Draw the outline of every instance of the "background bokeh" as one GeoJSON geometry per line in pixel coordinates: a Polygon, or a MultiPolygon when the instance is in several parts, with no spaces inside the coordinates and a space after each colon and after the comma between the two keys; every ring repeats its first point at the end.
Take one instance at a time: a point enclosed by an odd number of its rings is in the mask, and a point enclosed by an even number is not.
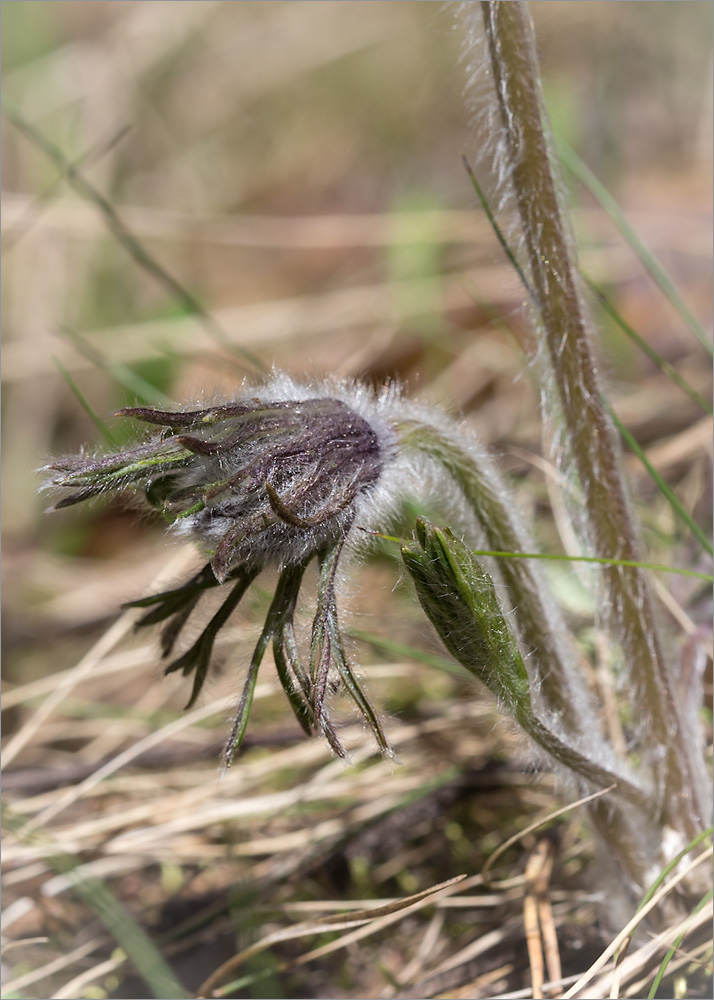
{"type": "MultiPolygon", "coordinates": [[[[46,516],[36,470],[53,454],[101,445],[101,434],[70,383],[102,419],[139,398],[189,400],[231,391],[251,370],[241,350],[295,374],[357,376],[378,385],[388,378],[460,415],[500,457],[546,548],[561,544],[542,465],[537,398],[514,334],[525,322],[521,289],[474,197],[459,154],[479,149],[462,98],[464,68],[454,8],[422,2],[282,2],[18,0],[2,4],[3,366],[3,557],[5,733],[16,734],[115,619],[120,602],[139,596],[179,553],[159,525],[115,503],[46,516]],[[118,224],[108,207],[181,292],[110,231],[118,224]]],[[[387,556],[366,567],[354,587],[354,620],[376,640],[353,647],[400,733],[416,726],[399,770],[369,759],[352,773],[331,765],[326,747],[302,745],[280,698],[267,683],[243,773],[217,782],[215,768],[227,711],[184,730],[81,794],[71,791],[103,764],[180,715],[186,692],[176,676],[163,680],[149,638],[127,636],[29,737],[7,768],[6,795],[17,814],[36,818],[69,794],[74,799],[44,825],[49,836],[101,876],[166,945],[190,989],[279,911],[283,922],[314,900],[378,898],[410,892],[461,871],[478,872],[483,856],[548,799],[548,779],[522,778],[521,747],[500,729],[491,706],[465,698],[462,680],[429,668],[407,650],[440,653],[387,556]],[[269,790],[281,795],[312,782],[343,784],[317,805],[239,813],[239,802],[269,790]],[[438,790],[400,835],[389,816],[431,781],[438,790]],[[184,917],[204,906],[215,915],[181,937],[184,917]],[[269,915],[257,918],[253,891],[259,883],[269,915]],[[251,920],[234,900],[237,884],[251,901],[251,920]]],[[[568,2],[532,2],[545,90],[555,134],[575,149],[618,201],[640,238],[661,259],[700,324],[711,329],[712,6],[696,2],[568,2]]],[[[615,409],[700,523],[710,525],[711,423],[607,318],[599,314],[601,362],[615,409]]],[[[710,360],[595,199],[568,174],[583,269],[604,288],[627,321],[704,395],[710,396],[710,360]]],[[[48,936],[49,942],[12,956],[13,981],[70,948],[101,938],[91,917],[30,845],[11,848],[6,875],[12,936],[48,936]]],[[[430,971],[409,949],[423,919],[290,979],[272,978],[266,996],[396,996],[430,971]]],[[[120,963],[96,973],[113,949],[102,939],[79,960],[7,996],[135,996],[120,963]]],[[[626,457],[649,550],[659,560],[697,567],[697,552],[639,464],[626,457]]],[[[701,632],[709,613],[696,589],[676,580],[663,596],[676,650],[708,648],[701,632]]],[[[211,696],[233,693],[269,592],[266,583],[234,630],[211,696]]],[[[494,913],[443,910],[433,966],[490,926],[494,913]]],[[[519,921],[498,909],[503,982],[518,987],[519,921]]],[[[553,576],[591,660],[591,608],[567,577],[553,576]]],[[[572,828],[560,874],[563,893],[577,884],[591,856],[581,831],[572,828]]],[[[574,935],[582,949],[597,935],[587,912],[574,935]]]]}

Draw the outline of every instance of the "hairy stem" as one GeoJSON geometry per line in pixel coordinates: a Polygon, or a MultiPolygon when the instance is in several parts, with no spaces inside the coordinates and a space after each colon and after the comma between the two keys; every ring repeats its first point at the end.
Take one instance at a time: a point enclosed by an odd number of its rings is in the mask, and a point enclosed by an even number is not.
{"type": "MultiPolygon", "coordinates": [[[[600,390],[588,336],[588,322],[571,246],[558,195],[559,188],[549,151],[532,27],[526,6],[521,0],[485,0],[481,4],[489,60],[525,248],[528,278],[537,299],[540,316],[538,334],[553,381],[583,495],[592,544],[597,554],[637,561],[638,544],[620,471],[615,435],[600,401],[600,390]]],[[[610,629],[622,646],[632,679],[630,696],[635,718],[647,718],[641,733],[643,748],[656,771],[662,797],[662,819],[690,836],[701,830],[707,806],[701,778],[703,772],[682,721],[682,715],[662,651],[649,590],[640,569],[610,565],[603,573],[610,629]]]]}
{"type": "MultiPolygon", "coordinates": [[[[531,679],[540,692],[548,710],[558,716],[569,732],[578,734],[582,729],[582,719],[578,704],[577,681],[567,663],[567,652],[564,648],[565,629],[554,621],[554,609],[546,606],[543,600],[543,586],[534,567],[521,560],[505,558],[499,561],[499,569],[513,602],[520,637],[535,675],[531,679]]],[[[402,426],[401,442],[403,446],[417,449],[437,461],[456,483],[483,530],[490,547],[497,551],[520,552],[528,547],[522,530],[514,518],[513,508],[499,483],[495,482],[490,469],[479,467],[476,456],[462,446],[454,437],[428,425],[416,423],[402,426]]]]}
{"type": "Polygon", "coordinates": [[[547,755],[577,778],[614,794],[597,801],[603,808],[591,809],[594,821],[608,844],[629,887],[640,888],[648,881],[648,860],[656,852],[659,833],[650,813],[651,791],[590,734],[591,718],[582,719],[583,728],[579,739],[539,720],[532,702],[533,683],[512,633],[510,623],[500,608],[493,580],[476,555],[449,532],[420,519],[416,524],[416,542],[402,545],[403,562],[413,581],[419,601],[450,653],[497,697],[500,704],[547,755]]]}

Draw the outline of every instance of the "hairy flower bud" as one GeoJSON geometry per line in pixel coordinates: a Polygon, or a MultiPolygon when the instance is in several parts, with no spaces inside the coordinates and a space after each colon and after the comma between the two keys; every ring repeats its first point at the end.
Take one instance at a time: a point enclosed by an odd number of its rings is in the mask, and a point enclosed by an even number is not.
{"type": "Polygon", "coordinates": [[[167,428],[159,437],[130,451],[98,459],[76,458],[53,463],[49,468],[61,474],[51,480],[52,488],[75,489],[56,506],[67,506],[108,490],[142,487],[150,499],[158,503],[180,533],[194,541],[210,559],[215,578],[221,583],[236,565],[284,564],[300,561],[308,553],[316,554],[336,541],[354,519],[356,500],[376,484],[384,464],[383,446],[375,428],[340,399],[330,397],[278,400],[256,396],[230,404],[184,412],[162,411],[141,407],[122,410],[118,414],[167,428]]]}
{"type": "Polygon", "coordinates": [[[228,757],[236,750],[245,729],[258,667],[271,639],[278,673],[298,719],[307,731],[321,730],[337,753],[345,754],[327,716],[325,705],[329,675],[336,673],[370,725],[383,752],[392,753],[376,715],[347,662],[338,625],[336,591],[338,563],[353,524],[368,528],[380,526],[382,513],[393,503],[393,492],[384,486],[385,467],[394,461],[397,452],[395,427],[383,414],[390,393],[378,398],[362,388],[339,383],[309,387],[277,375],[259,390],[248,389],[229,402],[199,409],[167,411],[135,406],[118,412],[160,430],[135,448],[99,457],[75,456],[51,462],[47,487],[65,493],[55,507],[65,507],[108,492],[141,493],[165,515],[173,531],[193,541],[210,562],[184,586],[131,603],[147,609],[138,626],[165,622],[161,643],[163,655],[168,658],[183,628],[206,590],[230,582],[231,591],[195,643],[165,670],[195,674],[189,706],[197,699],[209,668],[215,638],[262,567],[274,565],[282,574],[250,668],[229,744],[228,757]],[[317,605],[308,666],[302,666],[293,631],[293,616],[305,568],[314,557],[320,562],[317,605]]]}
{"type": "MultiPolygon", "coordinates": [[[[184,586],[132,602],[145,610],[137,625],[163,624],[160,649],[167,659],[206,591],[220,586],[225,598],[196,641],[165,669],[194,675],[189,705],[197,699],[209,670],[216,637],[260,571],[270,565],[281,573],[248,673],[226,752],[229,762],[244,734],[260,661],[271,642],[277,672],[297,718],[307,732],[322,732],[337,754],[345,754],[328,715],[326,702],[337,681],[354,702],[384,753],[393,754],[377,716],[348,661],[338,621],[337,600],[343,555],[370,538],[368,532],[388,530],[407,499],[429,500],[471,539],[483,538],[495,550],[527,551],[530,547],[510,497],[481,447],[442,414],[406,400],[391,386],[376,394],[364,386],[334,380],[305,385],[277,373],[259,387],[244,388],[230,401],[197,409],[160,410],[138,406],[119,412],[155,429],[154,434],[132,449],[94,457],[83,455],[52,461],[47,487],[64,493],[56,507],[64,507],[109,492],[143,495],[170,522],[170,530],[193,541],[208,561],[184,586]],[[294,633],[293,618],[306,568],[313,559],[319,563],[316,609],[308,655],[304,664],[294,633]]],[[[532,685],[548,710],[575,733],[583,716],[572,693],[577,683],[555,610],[544,599],[536,571],[524,563],[505,561],[499,572],[515,604],[512,619],[515,634],[501,629],[502,652],[515,674],[498,693],[514,706],[526,703],[528,686],[532,685]]],[[[440,612],[457,611],[465,591],[445,580],[440,612]]],[[[477,634],[474,618],[465,618],[475,649],[488,633],[477,634]]],[[[403,554],[413,574],[417,550],[406,549],[403,554]]],[[[492,585],[483,585],[491,603],[497,604],[492,585]]],[[[420,526],[421,543],[428,537],[420,526]]]]}

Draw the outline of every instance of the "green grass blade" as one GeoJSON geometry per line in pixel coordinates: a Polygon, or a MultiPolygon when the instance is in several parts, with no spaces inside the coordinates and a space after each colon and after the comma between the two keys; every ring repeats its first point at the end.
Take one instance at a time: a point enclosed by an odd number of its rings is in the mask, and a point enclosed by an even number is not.
{"type": "MultiPolygon", "coordinates": [[[[714,829],[711,825],[696,837],[665,866],[651,885],[638,905],[636,912],[644,908],[663,884],[666,878],[681,862],[689,853],[706,840],[712,836],[714,829]]],[[[671,948],[664,957],[654,981],[648,994],[648,1000],[653,1000],[671,959],[680,945],[685,935],[681,934],[673,943],[671,948]]],[[[699,902],[691,913],[696,914],[712,897],[711,889],[699,902]]],[[[619,962],[629,942],[629,938],[623,946],[618,957],[619,962]]]]}
{"type": "MultiPolygon", "coordinates": [[[[58,850],[51,850],[46,855],[47,861],[58,874],[69,876],[74,889],[93,910],[101,922],[123,950],[158,1000],[186,1000],[189,996],[153,942],[118,899],[107,885],[94,877],[77,874],[78,864],[74,858],[58,850]]],[[[50,846],[46,840],[37,833],[24,830],[25,820],[17,816],[5,807],[3,811],[3,824],[22,840],[50,846]]]]}
{"type": "Polygon", "coordinates": [[[550,561],[580,562],[647,569],[690,577],[708,582],[714,582],[714,576],[706,573],[655,563],[591,556],[577,556],[566,554],[532,553],[512,552],[484,550],[472,550],[475,556],[488,556],[498,558],[534,559],[550,561]]]}
{"type": "Polygon", "coordinates": [[[534,303],[539,306],[537,295],[527,279],[524,271],[510,247],[491,209],[487,199],[466,156],[462,153],[462,160],[472,185],[485,214],[504,252],[520,279],[527,292],[534,303]]]}
{"type": "Polygon", "coordinates": [[[67,384],[74,396],[96,426],[102,435],[109,444],[117,445],[117,441],[107,425],[96,412],[79,388],[77,384],[73,378],[57,357],[53,355],[52,360],[67,384]]]}
{"type": "Polygon", "coordinates": [[[664,480],[648,459],[644,451],[634,437],[618,418],[610,407],[611,416],[624,440],[640,460],[658,487],[660,491],[670,504],[674,511],[686,525],[702,546],[710,555],[714,555],[714,549],[710,540],[701,528],[697,524],[668,484],[664,480]]]}
{"type": "Polygon", "coordinates": [[[200,317],[209,333],[220,346],[241,358],[258,372],[267,373],[267,368],[257,356],[250,351],[235,344],[226,332],[193,295],[177,281],[128,229],[112,204],[82,173],[44,133],[32,125],[18,112],[3,102],[3,113],[23,135],[41,149],[55,165],[69,185],[84,199],[95,206],[102,216],[107,227],[116,240],[144,271],[152,275],[189,313],[200,317]]]}
{"type": "Polygon", "coordinates": [[[642,241],[627,220],[621,208],[609,192],[571,147],[561,139],[557,139],[558,153],[563,164],[592,194],[610,217],[652,278],[694,336],[709,355],[713,353],[709,335],[683,299],[668,273],[642,241]]]}
{"type": "Polygon", "coordinates": [[[714,827],[710,826],[696,837],[691,840],[660,872],[647,891],[638,905],[635,912],[639,912],[642,908],[646,906],[663,884],[666,878],[680,863],[689,853],[714,834],[714,827]]]}
{"type": "Polygon", "coordinates": [[[590,278],[583,274],[583,278],[603,309],[620,328],[654,363],[670,380],[674,383],[698,406],[711,416],[714,411],[711,404],[706,400],[682,377],[680,373],[636,332],[619,313],[602,291],[590,278]]]}
{"type": "MultiPolygon", "coordinates": [[[[608,557],[594,556],[577,556],[568,554],[548,553],[529,553],[510,551],[479,549],[473,551],[473,555],[500,558],[531,559],[551,561],[580,562],[648,569],[653,571],[669,573],[702,580],[706,582],[714,582],[714,575],[664,564],[632,560],[622,560],[608,557]]],[[[377,532],[369,532],[378,537],[401,546],[406,543],[406,539],[377,532]]],[[[378,638],[370,633],[364,633],[365,641],[370,642],[378,638]]],[[[358,632],[353,630],[352,634],[359,638],[358,632]]],[[[404,647],[405,651],[411,647],[404,647]]]]}
{"type": "MultiPolygon", "coordinates": [[[[63,181],[63,177],[60,173],[44,190],[37,195],[24,211],[20,221],[15,227],[7,240],[3,240],[3,257],[7,259],[8,254],[33,230],[51,203],[52,197],[63,181]]],[[[76,168],[83,166],[88,166],[96,162],[113,150],[130,130],[132,126],[128,124],[122,126],[106,139],[88,149],[71,164],[76,168]]]]}
{"type": "Polygon", "coordinates": [[[353,638],[365,643],[377,650],[387,654],[395,659],[410,659],[441,670],[461,678],[469,677],[468,671],[460,665],[437,654],[432,654],[418,648],[392,640],[368,631],[351,628],[348,634],[353,638]]]}
{"type": "Polygon", "coordinates": [[[62,327],[62,332],[72,343],[79,353],[105,372],[118,384],[142,401],[165,407],[173,405],[174,401],[123,363],[107,359],[94,345],[90,345],[80,334],[66,327],[62,327]]]}
{"type": "MultiPolygon", "coordinates": [[[[665,974],[667,967],[679,948],[686,935],[687,931],[685,929],[674,941],[672,945],[664,957],[650,989],[647,995],[647,1000],[654,1000],[660,984],[665,974]]],[[[701,900],[697,904],[692,911],[692,917],[696,914],[712,899],[714,892],[710,889],[701,900]]]]}

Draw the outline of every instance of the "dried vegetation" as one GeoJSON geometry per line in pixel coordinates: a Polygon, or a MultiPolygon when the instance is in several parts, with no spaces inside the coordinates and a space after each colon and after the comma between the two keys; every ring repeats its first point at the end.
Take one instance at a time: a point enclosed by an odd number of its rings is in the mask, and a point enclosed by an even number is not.
{"type": "MultiPolygon", "coordinates": [[[[438,647],[388,551],[362,570],[351,599],[352,650],[375,702],[384,706],[400,765],[375,757],[369,734],[345,711],[340,729],[354,766],[333,759],[322,741],[306,741],[269,672],[262,677],[244,751],[222,779],[216,770],[227,722],[270,597],[264,582],[216,644],[221,665],[198,706],[183,714],[187,685],[160,673],[156,645],[118,605],[183,578],[199,563],[192,550],[168,550],[161,526],[114,505],[44,517],[34,472],[47,456],[98,437],[57,363],[101,416],[123,405],[226,393],[250,370],[244,351],[291,372],[356,374],[377,384],[390,377],[464,415],[513,479],[545,551],[569,551],[558,474],[542,457],[537,402],[513,334],[524,326],[521,288],[474,199],[458,155],[467,133],[457,43],[436,4],[62,2],[3,4],[5,95],[10,106],[67,158],[63,168],[8,119],[3,122],[4,475],[4,997],[175,996],[157,964],[149,988],[135,970],[153,963],[141,926],[190,996],[381,997],[646,996],[666,949],[675,946],[664,995],[706,996],[711,958],[707,905],[684,920],[667,918],[667,893],[615,966],[613,942],[628,916],[608,911],[609,874],[579,810],[529,831],[563,804],[553,775],[533,769],[531,751],[438,647]],[[520,833],[485,876],[481,870],[493,851],[520,833]],[[87,181],[112,204],[116,219],[86,190],[87,181]]],[[[705,96],[711,67],[709,4],[589,4],[532,4],[554,125],[609,184],[641,238],[665,262],[696,315],[711,323],[711,109],[705,96]]],[[[603,353],[615,411],[699,524],[711,526],[711,418],[604,319],[603,353]]],[[[710,398],[710,361],[600,207],[578,187],[574,191],[582,264],[633,327],[705,398],[710,398]]],[[[654,584],[683,683],[702,670],[711,712],[711,643],[707,592],[693,579],[658,574],[654,584]]],[[[631,720],[619,717],[607,667],[611,651],[593,626],[593,607],[571,567],[554,564],[552,581],[583,647],[583,670],[607,707],[611,741],[626,740],[631,720]]],[[[708,572],[707,561],[635,455],[626,461],[652,561],[708,572]]],[[[687,859],[709,866],[705,843],[687,859]]]]}

